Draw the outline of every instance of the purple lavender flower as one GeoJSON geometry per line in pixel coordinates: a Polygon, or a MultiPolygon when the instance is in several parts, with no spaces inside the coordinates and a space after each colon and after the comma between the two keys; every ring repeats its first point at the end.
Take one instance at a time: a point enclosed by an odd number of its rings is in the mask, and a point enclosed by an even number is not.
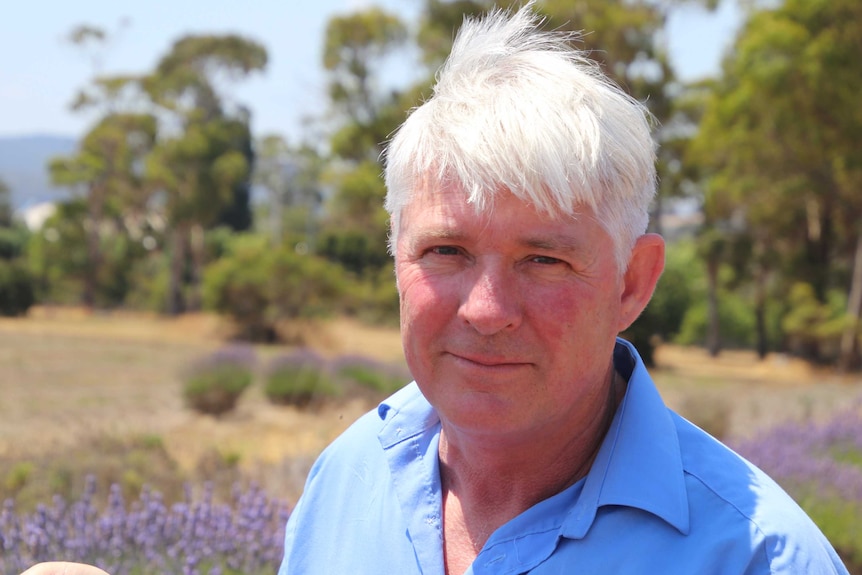
{"type": "Polygon", "coordinates": [[[218,575],[226,571],[270,575],[276,571],[281,558],[287,505],[269,498],[256,485],[245,489],[235,485],[232,500],[227,503],[215,502],[212,485],[205,486],[200,497],[194,498],[190,488],[184,500],[170,507],[166,506],[160,494],[145,488],[137,500],[126,504],[118,487],[113,485],[106,505],[100,511],[94,502],[95,482],[90,479],[81,498],[71,504],[57,497],[50,505],[41,505],[30,515],[17,515],[13,501],[7,501],[0,512],[0,575],[17,575],[34,563],[47,560],[67,560],[91,563],[115,575],[127,575],[134,572],[181,573],[218,575]]]}

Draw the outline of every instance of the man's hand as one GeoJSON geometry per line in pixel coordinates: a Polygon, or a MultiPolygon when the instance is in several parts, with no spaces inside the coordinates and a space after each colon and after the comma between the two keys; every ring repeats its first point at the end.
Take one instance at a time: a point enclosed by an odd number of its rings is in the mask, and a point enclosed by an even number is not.
{"type": "Polygon", "coordinates": [[[34,565],[20,575],[109,575],[105,571],[93,566],[79,563],[65,562],[45,562],[34,565]]]}

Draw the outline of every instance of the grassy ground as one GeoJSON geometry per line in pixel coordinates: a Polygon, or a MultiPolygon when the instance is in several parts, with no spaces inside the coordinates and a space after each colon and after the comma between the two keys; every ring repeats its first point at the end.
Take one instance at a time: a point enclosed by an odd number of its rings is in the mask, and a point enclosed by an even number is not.
{"type": "MultiPolygon", "coordinates": [[[[255,480],[276,496],[292,500],[299,494],[304,476],[318,452],[374,402],[368,398],[347,398],[310,412],[269,405],[257,384],[242,398],[237,411],[219,419],[194,413],[184,407],[180,392],[183,371],[190,362],[224,344],[229,330],[214,316],[190,316],[174,319],[122,314],[95,315],[73,310],[36,310],[26,319],[0,319],[0,498],[15,494],[26,506],[53,490],[74,496],[86,473],[96,473],[101,483],[120,482],[131,495],[145,483],[179,497],[183,482],[255,480]]],[[[779,355],[760,362],[749,353],[729,352],[714,360],[699,350],[664,346],[658,351],[655,378],[669,404],[710,431],[725,437],[748,435],[787,419],[822,418],[862,394],[862,378],[837,375],[779,355]]],[[[308,344],[326,355],[359,353],[388,362],[401,361],[400,341],[395,330],[371,329],[347,320],[336,320],[306,332],[308,344]]],[[[257,354],[264,360],[286,348],[260,347],[257,354]]]]}

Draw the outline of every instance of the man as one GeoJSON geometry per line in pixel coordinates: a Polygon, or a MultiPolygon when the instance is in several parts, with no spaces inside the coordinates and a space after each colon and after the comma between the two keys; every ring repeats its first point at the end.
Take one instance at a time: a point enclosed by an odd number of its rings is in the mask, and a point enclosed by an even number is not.
{"type": "MultiPolygon", "coordinates": [[[[646,306],[663,267],[664,245],[660,237],[646,233],[648,207],[655,190],[654,152],[645,109],[608,82],[582,54],[571,50],[564,36],[541,32],[529,5],[512,16],[501,11],[463,25],[430,100],[413,112],[389,145],[386,160],[387,207],[392,219],[391,248],[395,258],[405,356],[416,380],[358,421],[324,452],[310,473],[304,493],[288,520],[282,575],[631,574],[847,574],[829,543],[793,501],[768,476],[665,407],[633,346],[617,338],[646,306]]],[[[33,573],[60,573],[51,567],[33,573]]]]}
{"type": "Polygon", "coordinates": [[[665,407],[633,346],[617,338],[645,308],[663,267],[664,241],[646,231],[648,207],[655,191],[654,150],[645,109],[614,86],[560,34],[542,32],[529,4],[514,15],[498,11],[462,26],[430,100],[415,110],[388,145],[385,177],[405,355],[415,381],[355,423],[320,456],[288,524],[282,574],[540,574],[561,573],[664,574],[847,573],[829,543],[790,498],[762,472],[665,407]]]}

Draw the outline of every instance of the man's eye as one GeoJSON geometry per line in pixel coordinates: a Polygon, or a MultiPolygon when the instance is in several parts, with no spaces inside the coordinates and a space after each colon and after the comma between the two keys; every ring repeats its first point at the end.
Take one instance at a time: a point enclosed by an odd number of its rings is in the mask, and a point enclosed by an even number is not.
{"type": "Polygon", "coordinates": [[[547,256],[534,256],[531,260],[532,262],[545,265],[550,265],[562,263],[562,260],[555,258],[547,256]]]}
{"type": "Polygon", "coordinates": [[[437,246],[428,251],[437,255],[442,255],[447,256],[456,255],[460,254],[460,250],[456,247],[452,246],[437,246]]]}

